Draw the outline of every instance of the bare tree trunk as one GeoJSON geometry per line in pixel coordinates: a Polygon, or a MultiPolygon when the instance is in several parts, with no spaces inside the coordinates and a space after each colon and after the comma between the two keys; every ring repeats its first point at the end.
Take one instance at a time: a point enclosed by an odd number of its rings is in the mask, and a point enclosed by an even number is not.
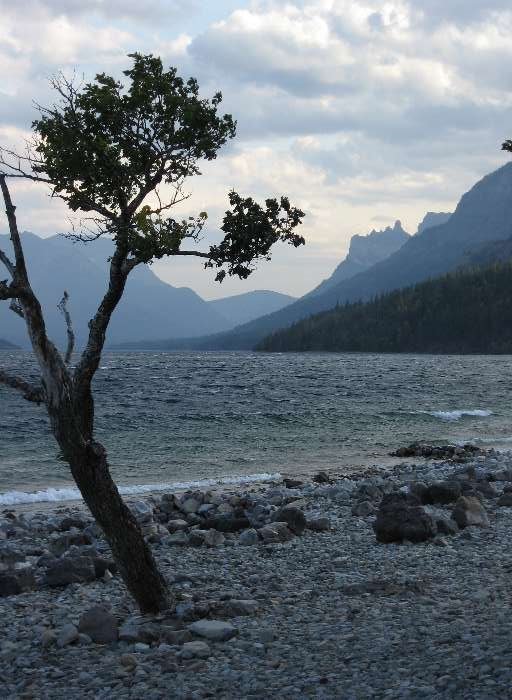
{"type": "Polygon", "coordinates": [[[170,608],[170,598],[166,582],[159,572],[151,550],[142,535],[141,528],[130,510],[122,499],[110,473],[105,450],[101,444],[92,441],[85,449],[73,449],[70,465],[73,477],[89,509],[104,533],[124,581],[143,613],[154,613],[170,608]]]}
{"type": "MultiPolygon", "coordinates": [[[[88,507],[104,533],[124,581],[143,613],[154,613],[167,609],[171,603],[171,598],[165,581],[158,569],[156,562],[135,518],[124,502],[110,474],[105,449],[93,439],[94,419],[94,402],[91,390],[91,382],[99,362],[110,317],[122,295],[129,270],[123,268],[127,255],[118,247],[112,259],[110,285],[97,314],[90,324],[90,339],[76,371],[72,375],[57,349],[47,336],[42,309],[30,285],[13,206],[4,176],[0,175],[0,187],[3,195],[15,257],[14,265],[1,250],[0,260],[11,274],[12,283],[0,282],[0,299],[19,301],[19,312],[25,320],[29,336],[41,373],[41,385],[34,387],[21,379],[0,371],[0,383],[22,392],[27,400],[46,404],[53,433],[70,467],[74,479],[88,507]]],[[[68,348],[67,356],[71,354],[70,319],[66,319],[68,330],[68,348]]]]}

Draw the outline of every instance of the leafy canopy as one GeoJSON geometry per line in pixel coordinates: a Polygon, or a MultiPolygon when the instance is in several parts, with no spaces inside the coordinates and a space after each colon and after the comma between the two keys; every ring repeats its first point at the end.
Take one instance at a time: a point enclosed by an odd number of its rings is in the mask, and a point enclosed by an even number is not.
{"type": "Polygon", "coordinates": [[[199,162],[215,160],[219,149],[236,134],[236,124],[231,115],[217,113],[223,97],[218,92],[209,100],[200,97],[198,83],[193,77],[186,81],[179,77],[175,68],[164,69],[160,58],[136,53],[131,55],[132,67],[125,71],[126,85],[103,73],[96,76],[94,81],[79,87],[62,76],[52,82],[60,97],[59,103],[51,108],[40,108],[40,118],[32,123],[36,138],[34,148],[27,160],[35,178],[49,182],[54,195],[63,198],[71,209],[88,213],[100,230],[111,234],[133,264],[144,263],[169,255],[196,255],[206,259],[205,267],[225,268],[218,271],[216,279],[220,281],[228,274],[246,278],[252,271],[257,259],[270,259],[270,249],[279,240],[299,247],[306,241],[294,231],[305,215],[302,211],[291,206],[288,198],[267,199],[264,208],[251,198],[244,198],[232,190],[229,194],[230,210],[226,212],[221,229],[225,235],[221,242],[205,251],[181,249],[186,239],[199,240],[207,218],[206,211],[181,221],[166,215],[169,210],[184,199],[183,184],[187,177],[201,174],[199,162]],[[173,193],[162,201],[161,185],[167,185],[166,192],[173,193]]]}

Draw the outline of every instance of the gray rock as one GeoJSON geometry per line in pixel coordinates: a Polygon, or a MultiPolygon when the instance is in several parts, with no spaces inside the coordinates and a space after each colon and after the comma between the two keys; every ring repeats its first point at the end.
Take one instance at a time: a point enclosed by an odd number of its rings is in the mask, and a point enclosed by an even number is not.
{"type": "Polygon", "coordinates": [[[228,622],[215,620],[203,619],[192,623],[187,628],[195,635],[214,641],[227,641],[238,634],[238,629],[228,622]]]}
{"type": "Polygon", "coordinates": [[[120,628],[119,627],[118,636],[119,640],[124,642],[133,643],[137,642],[140,638],[139,634],[140,626],[138,620],[133,618],[129,618],[124,621],[120,628]]]}
{"type": "Polygon", "coordinates": [[[512,507],[512,492],[508,491],[510,492],[503,493],[498,500],[497,503],[498,506],[512,507]]]}
{"type": "Polygon", "coordinates": [[[0,597],[6,597],[12,595],[16,595],[26,591],[33,590],[36,586],[36,582],[33,570],[34,569],[27,567],[20,569],[12,569],[0,570],[0,597]]]}
{"type": "Polygon", "coordinates": [[[409,541],[414,543],[429,540],[437,535],[437,530],[434,519],[419,505],[411,504],[406,494],[400,493],[392,493],[383,497],[374,526],[376,537],[379,542],[385,543],[409,541]]]}
{"type": "Polygon", "coordinates": [[[77,629],[75,625],[68,623],[61,629],[57,636],[56,642],[58,647],[62,648],[78,640],[79,634],[77,629]]]}
{"type": "Polygon", "coordinates": [[[206,531],[203,541],[206,546],[211,548],[219,546],[225,543],[225,538],[223,534],[216,530],[213,529],[206,531]]]}
{"type": "Polygon", "coordinates": [[[259,534],[264,543],[282,543],[290,541],[294,536],[290,529],[288,527],[287,523],[283,522],[274,522],[259,529],[259,534]]]}
{"type": "Polygon", "coordinates": [[[439,481],[429,485],[423,495],[422,502],[428,504],[446,504],[454,502],[461,496],[461,486],[459,482],[453,480],[451,481],[439,481]]]}
{"type": "Polygon", "coordinates": [[[471,526],[484,527],[488,527],[490,523],[485,509],[477,498],[472,496],[463,496],[458,499],[452,512],[452,517],[461,529],[471,526]]]}
{"type": "Polygon", "coordinates": [[[201,526],[205,529],[215,529],[220,532],[227,533],[232,533],[240,531],[250,527],[251,523],[247,517],[233,517],[225,514],[219,516],[205,519],[201,526]]]}
{"type": "Polygon", "coordinates": [[[189,537],[189,542],[192,546],[199,547],[203,545],[208,531],[200,529],[192,529],[189,534],[188,539],[189,537]]]}
{"type": "Polygon", "coordinates": [[[473,486],[476,491],[480,493],[486,498],[496,498],[499,494],[495,487],[486,479],[484,479],[475,482],[473,486]]]}
{"type": "Polygon", "coordinates": [[[133,502],[129,504],[131,510],[133,514],[139,523],[142,524],[150,523],[153,518],[153,510],[150,504],[143,500],[139,500],[133,502]]]}
{"type": "Polygon", "coordinates": [[[76,513],[75,515],[67,516],[62,519],[58,524],[58,529],[63,532],[75,528],[79,530],[84,530],[88,524],[86,519],[76,513]]]}
{"type": "Polygon", "coordinates": [[[229,617],[249,616],[257,613],[260,607],[259,603],[255,600],[250,599],[244,600],[236,599],[232,599],[221,603],[218,607],[215,608],[215,612],[223,615],[229,617]]]}
{"type": "Polygon", "coordinates": [[[317,532],[322,532],[329,531],[331,528],[330,520],[326,517],[312,517],[307,520],[307,527],[311,530],[317,532]]]}
{"type": "Polygon", "coordinates": [[[70,532],[59,535],[53,536],[50,542],[49,548],[52,553],[57,556],[60,556],[72,546],[79,546],[90,545],[92,541],[86,532],[70,532]]]}
{"type": "Polygon", "coordinates": [[[257,531],[253,528],[249,528],[241,532],[240,536],[238,541],[240,545],[246,546],[250,546],[258,544],[259,540],[257,531]]]}
{"type": "Polygon", "coordinates": [[[94,581],[96,577],[96,573],[93,558],[86,556],[80,556],[76,557],[65,557],[55,560],[48,565],[43,578],[43,583],[48,586],[53,587],[65,586],[74,583],[81,583],[94,581]]]}
{"type": "Polygon", "coordinates": [[[92,641],[102,644],[108,644],[118,640],[118,623],[116,618],[109,610],[104,607],[99,605],[92,608],[81,615],[78,627],[79,632],[88,635],[92,641]]]}
{"type": "Polygon", "coordinates": [[[180,654],[183,659],[194,659],[192,658],[207,659],[211,654],[210,648],[207,643],[202,641],[198,640],[184,643],[183,647],[180,654]]]}
{"type": "Polygon", "coordinates": [[[56,641],[57,636],[54,630],[50,629],[45,629],[41,637],[41,642],[42,646],[46,649],[53,645],[56,641]]]}
{"type": "Polygon", "coordinates": [[[173,546],[186,546],[190,544],[189,535],[184,531],[180,530],[171,535],[163,540],[165,544],[173,546]]]}
{"type": "Polygon", "coordinates": [[[168,521],[167,528],[171,534],[180,531],[187,530],[189,526],[188,522],[182,519],[173,519],[168,521]]]}
{"type": "Polygon", "coordinates": [[[188,642],[192,641],[193,638],[191,632],[188,630],[176,630],[163,627],[161,636],[165,641],[167,643],[171,645],[180,646],[188,642]]]}
{"type": "Polygon", "coordinates": [[[368,501],[362,501],[355,503],[352,507],[351,511],[352,515],[359,517],[367,517],[375,513],[375,508],[372,502],[368,501]]]}
{"type": "Polygon", "coordinates": [[[285,477],[283,480],[284,486],[288,489],[295,489],[299,488],[304,485],[303,481],[292,478],[285,477]]]}
{"type": "Polygon", "coordinates": [[[441,535],[455,535],[459,530],[457,523],[451,518],[450,518],[440,516],[435,518],[435,520],[438,532],[441,535]]]}
{"type": "Polygon", "coordinates": [[[307,522],[303,511],[296,507],[288,505],[280,509],[276,514],[273,520],[277,522],[285,522],[290,530],[296,535],[302,535],[306,527],[307,522]]]}
{"type": "Polygon", "coordinates": [[[190,497],[185,499],[179,503],[179,509],[183,512],[187,514],[196,514],[201,504],[197,499],[190,497]]]}

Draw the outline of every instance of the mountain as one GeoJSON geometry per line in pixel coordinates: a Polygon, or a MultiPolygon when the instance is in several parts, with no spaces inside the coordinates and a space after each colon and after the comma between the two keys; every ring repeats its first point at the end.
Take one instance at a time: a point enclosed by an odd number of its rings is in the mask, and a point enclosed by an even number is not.
{"type": "Polygon", "coordinates": [[[471,253],[494,241],[502,241],[512,236],[512,162],[479,180],[461,199],[454,213],[442,224],[428,227],[408,239],[401,248],[387,258],[367,270],[341,282],[320,294],[307,296],[279,311],[238,327],[229,332],[191,341],[187,345],[198,349],[249,349],[258,344],[264,337],[277,330],[318,312],[334,308],[336,304],[369,299],[386,292],[405,287],[454,270],[466,261],[471,253]]]}
{"type": "Polygon", "coordinates": [[[18,349],[18,347],[10,342],[0,338],[0,350],[13,350],[18,349]]]}
{"type": "MultiPolygon", "coordinates": [[[[60,236],[43,239],[26,232],[22,237],[32,284],[42,303],[50,336],[62,346],[65,341],[65,328],[63,319],[56,307],[65,289],[70,293],[69,305],[78,342],[82,346],[86,337],[87,325],[106,289],[108,278],[108,259],[112,251],[112,243],[105,238],[85,245],[73,242],[60,236]]],[[[198,336],[231,328],[232,324],[189,288],[175,288],[159,279],[148,266],[138,266],[131,275],[123,298],[113,316],[107,340],[108,344],[167,336],[198,336]]],[[[0,305],[0,332],[3,338],[20,345],[27,345],[26,331],[22,320],[10,311],[6,302],[0,305]]],[[[7,236],[0,236],[0,248],[10,251],[10,242],[7,236]]]]}
{"type": "Polygon", "coordinates": [[[485,268],[464,269],[417,285],[386,294],[371,302],[347,304],[298,322],[290,328],[279,331],[265,339],[257,349],[268,351],[403,352],[422,353],[512,353],[512,261],[485,268]]]}
{"type": "Polygon", "coordinates": [[[442,225],[448,221],[452,214],[444,212],[428,212],[420,223],[418,227],[417,233],[420,234],[428,228],[432,228],[434,226],[442,225]]]}
{"type": "Polygon", "coordinates": [[[232,327],[248,322],[259,317],[273,312],[278,311],[297,299],[288,295],[266,290],[257,290],[241,294],[209,301],[208,304],[220,315],[227,320],[232,327]]]}
{"type": "Polygon", "coordinates": [[[349,251],[346,257],[337,267],[331,276],[323,282],[306,296],[321,294],[339,283],[356,275],[368,269],[378,262],[385,259],[395,252],[407,241],[410,236],[401,226],[401,222],[397,220],[393,227],[388,227],[380,231],[373,230],[367,235],[354,235],[350,241],[349,251]]]}

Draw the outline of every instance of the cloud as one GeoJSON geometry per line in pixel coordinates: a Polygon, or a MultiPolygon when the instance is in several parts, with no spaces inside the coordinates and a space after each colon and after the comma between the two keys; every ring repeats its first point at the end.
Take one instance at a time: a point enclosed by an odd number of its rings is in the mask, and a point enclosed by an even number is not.
{"type": "MultiPolygon", "coordinates": [[[[235,0],[216,2],[215,22],[200,3],[195,3],[196,17],[208,17],[203,24],[190,23],[191,7],[183,1],[133,0],[30,0],[18,5],[0,0],[3,21],[0,27],[0,124],[11,126],[12,139],[33,119],[32,97],[43,104],[51,100],[45,79],[59,68],[83,70],[89,78],[99,68],[119,76],[129,51],[145,50],[161,55],[184,76],[197,75],[204,95],[223,90],[223,108],[238,119],[238,139],[191,184],[190,212],[209,209],[215,237],[230,186],[260,198],[285,193],[307,212],[308,248],[298,254],[301,260],[314,260],[315,275],[324,264],[325,276],[347,249],[349,234],[369,231],[375,220],[390,221],[400,217],[411,231],[427,210],[450,209],[473,182],[505,160],[499,149],[512,121],[512,79],[504,67],[512,61],[512,8],[509,0],[293,0],[241,0],[232,12],[220,9],[237,5],[235,0]]],[[[57,226],[63,211],[44,214],[48,205],[40,195],[31,202],[29,191],[19,191],[19,197],[45,231],[57,226]]],[[[309,280],[296,280],[293,273],[297,252],[285,250],[279,254],[280,282],[298,293],[309,280]],[[281,273],[289,259],[290,274],[281,273]]],[[[183,284],[191,269],[185,265],[182,278],[174,265],[160,263],[158,269],[171,280],[175,273],[183,284]]]]}
{"type": "MultiPolygon", "coordinates": [[[[81,0],[23,0],[23,12],[26,18],[33,13],[46,13],[53,17],[60,17],[75,18],[85,15],[95,14],[112,21],[127,20],[125,19],[147,22],[169,18],[185,12],[189,13],[195,9],[198,4],[197,0],[89,0],[85,2],[81,0]]],[[[0,12],[7,13],[11,12],[15,6],[11,0],[0,0],[0,12]]]]}

